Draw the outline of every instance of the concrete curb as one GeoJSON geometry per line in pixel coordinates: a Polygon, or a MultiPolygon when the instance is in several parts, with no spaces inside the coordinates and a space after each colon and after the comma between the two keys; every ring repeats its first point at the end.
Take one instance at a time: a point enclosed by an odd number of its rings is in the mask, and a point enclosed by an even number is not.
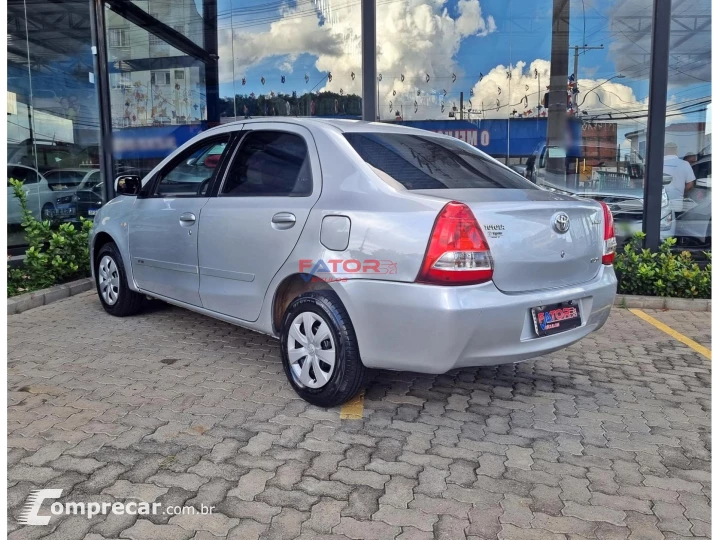
{"type": "Polygon", "coordinates": [[[667,297],[641,296],[633,295],[623,295],[617,294],[615,298],[614,305],[618,307],[628,308],[663,309],[679,310],[699,312],[711,312],[711,299],[690,299],[667,297]]]}
{"type": "Polygon", "coordinates": [[[33,308],[49,304],[62,299],[67,298],[94,288],[94,280],[90,277],[40,290],[8,298],[8,315],[18,314],[33,308]]]}
{"type": "MultiPolygon", "coordinates": [[[[67,298],[94,288],[94,282],[92,278],[88,277],[68,283],[29,293],[8,298],[8,315],[18,314],[33,308],[49,304],[62,299],[67,298]]],[[[666,297],[627,295],[616,294],[614,305],[618,307],[631,308],[684,310],[684,311],[711,312],[711,300],[703,299],[689,299],[666,297]]]]}

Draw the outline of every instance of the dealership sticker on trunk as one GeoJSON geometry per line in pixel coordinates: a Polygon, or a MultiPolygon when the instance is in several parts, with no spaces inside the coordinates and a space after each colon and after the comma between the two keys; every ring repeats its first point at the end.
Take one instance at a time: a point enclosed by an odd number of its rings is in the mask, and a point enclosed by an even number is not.
{"type": "Polygon", "coordinates": [[[581,326],[581,319],[578,306],[573,302],[566,302],[564,303],[555,304],[535,308],[531,308],[531,312],[534,324],[535,333],[539,336],[546,336],[551,335],[575,328],[581,326]]]}

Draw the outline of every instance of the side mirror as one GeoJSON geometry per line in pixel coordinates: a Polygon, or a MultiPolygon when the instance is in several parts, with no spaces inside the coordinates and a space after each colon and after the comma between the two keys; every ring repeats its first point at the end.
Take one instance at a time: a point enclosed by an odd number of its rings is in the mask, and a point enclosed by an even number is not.
{"type": "Polygon", "coordinates": [[[141,190],[141,180],[139,176],[135,175],[122,175],[117,177],[116,182],[116,193],[119,195],[138,195],[141,190]]]}
{"type": "Polygon", "coordinates": [[[672,183],[673,178],[671,175],[667,174],[663,174],[663,185],[668,185],[672,183]]]}

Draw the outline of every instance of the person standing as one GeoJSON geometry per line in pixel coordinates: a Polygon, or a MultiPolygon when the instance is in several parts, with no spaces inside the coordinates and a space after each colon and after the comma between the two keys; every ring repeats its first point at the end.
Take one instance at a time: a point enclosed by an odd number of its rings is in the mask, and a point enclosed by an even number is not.
{"type": "Polygon", "coordinates": [[[685,197],[695,184],[695,176],[690,163],[678,157],[678,147],[676,143],[668,141],[665,145],[665,151],[663,173],[672,177],[671,183],[665,186],[666,192],[674,210],[680,212],[683,208],[683,201],[685,197]]]}

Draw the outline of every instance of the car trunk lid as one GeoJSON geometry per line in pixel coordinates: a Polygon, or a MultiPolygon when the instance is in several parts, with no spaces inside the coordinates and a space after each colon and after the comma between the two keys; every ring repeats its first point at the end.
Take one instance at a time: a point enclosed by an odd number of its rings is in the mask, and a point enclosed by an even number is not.
{"type": "Polygon", "coordinates": [[[540,190],[484,189],[448,189],[444,190],[417,190],[413,192],[443,199],[461,202],[469,206],[484,232],[494,261],[493,281],[499,290],[511,293],[570,286],[588,282],[596,276],[601,266],[602,248],[602,209],[596,202],[581,200],[540,190]],[[569,217],[569,229],[563,233],[555,223],[562,213],[569,217]]]}

